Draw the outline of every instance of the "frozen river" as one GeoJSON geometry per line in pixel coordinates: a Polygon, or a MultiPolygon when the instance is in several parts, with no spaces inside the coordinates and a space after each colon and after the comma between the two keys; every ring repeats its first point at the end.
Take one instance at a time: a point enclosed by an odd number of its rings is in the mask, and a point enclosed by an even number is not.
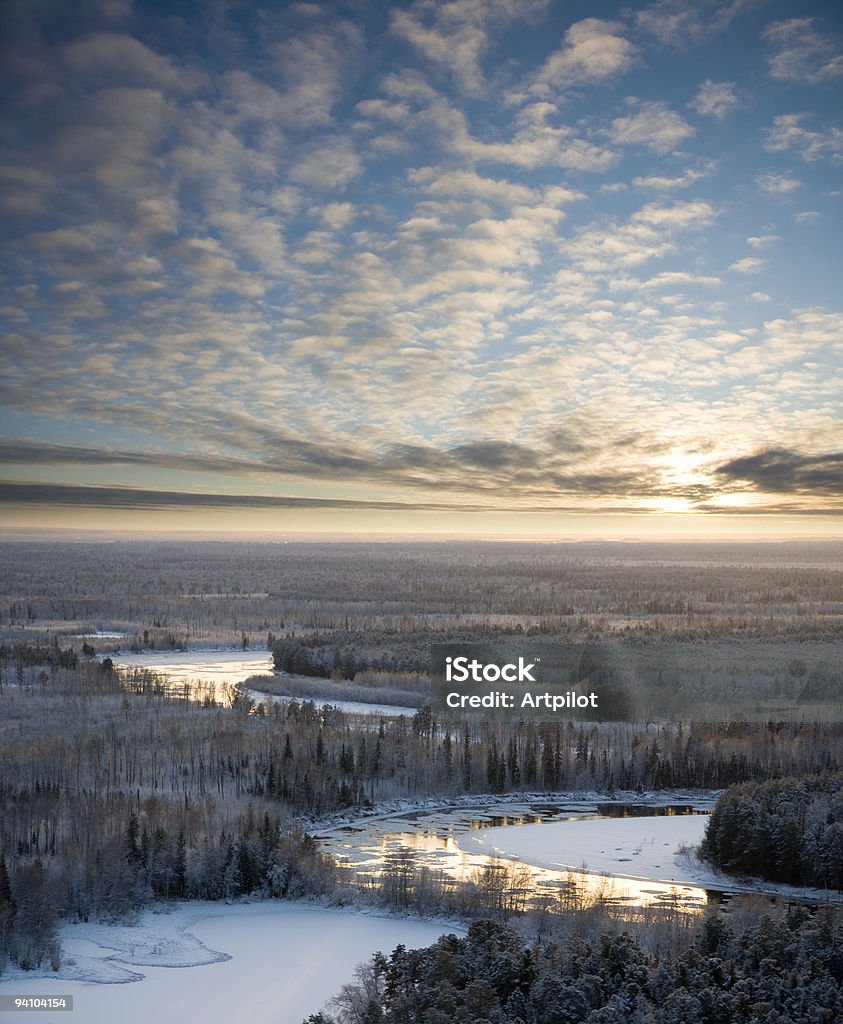
{"type": "Polygon", "coordinates": [[[654,801],[650,804],[613,803],[588,795],[560,794],[491,801],[483,805],[394,814],[350,822],[316,833],[322,848],[359,877],[373,879],[399,854],[459,882],[470,882],[491,864],[505,864],[520,868],[519,884],[530,889],[530,901],[569,896],[575,890],[581,900],[598,895],[603,903],[637,907],[664,904],[692,909],[706,905],[709,890],[733,889],[681,851],[701,842],[714,796],[703,794],[681,804],[654,801]],[[615,815],[621,809],[627,816],[615,815]]]}
{"type": "MultiPolygon", "coordinates": [[[[36,1014],[37,1019],[56,1024],[182,1024],[186,1021],[220,1024],[242,1021],[252,1024],[299,1024],[351,980],[356,966],[378,949],[388,953],[399,943],[411,948],[430,945],[442,934],[464,931],[459,926],[418,920],[381,917],[292,903],[265,903],[236,906],[186,904],[169,914],[145,913],[139,925],[131,928],[86,924],[65,926],[62,935],[66,956],[61,978],[33,978],[31,973],[0,979],[0,995],[73,996],[73,1011],[36,1014]]],[[[20,1024],[21,1012],[0,1010],[0,1024],[20,1024]]]]}
{"type": "MultiPolygon", "coordinates": [[[[254,651],[203,649],[205,650],[148,652],[112,656],[113,663],[117,669],[144,669],[165,677],[175,689],[189,684],[200,698],[206,695],[220,701],[225,700],[229,687],[236,686],[257,675],[271,675],[281,682],[284,676],[275,673],[271,654],[267,651],[254,651]]],[[[313,699],[317,705],[329,704],[348,714],[370,714],[390,717],[401,715],[412,717],[416,712],[416,708],[338,700],[319,697],[299,699],[313,699]]],[[[252,689],[244,689],[255,703],[290,700],[288,697],[268,695],[252,689]]]]}

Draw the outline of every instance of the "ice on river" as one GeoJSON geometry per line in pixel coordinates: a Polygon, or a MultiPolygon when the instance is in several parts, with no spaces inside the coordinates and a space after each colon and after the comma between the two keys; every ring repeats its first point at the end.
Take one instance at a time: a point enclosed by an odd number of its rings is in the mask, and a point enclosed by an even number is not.
{"type": "Polygon", "coordinates": [[[234,683],[243,681],[253,675],[271,674],[273,670],[272,655],[267,651],[254,651],[207,649],[206,650],[145,652],[137,654],[114,655],[113,660],[115,667],[145,669],[165,676],[174,684],[198,681],[211,684],[234,683]]]}
{"type": "Polygon", "coordinates": [[[695,879],[686,865],[674,863],[680,845],[697,847],[702,840],[709,815],[671,815],[622,818],[583,819],[506,827],[497,827],[475,831],[459,837],[459,846],[468,852],[500,856],[551,869],[581,869],[585,863],[591,873],[608,873],[615,876],[672,883],[694,883],[695,879]]]}

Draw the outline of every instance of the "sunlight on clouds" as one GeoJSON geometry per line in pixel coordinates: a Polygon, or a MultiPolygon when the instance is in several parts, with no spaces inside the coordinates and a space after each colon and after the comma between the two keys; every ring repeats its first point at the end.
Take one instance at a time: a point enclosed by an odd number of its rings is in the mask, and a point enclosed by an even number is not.
{"type": "Polygon", "coordinates": [[[777,115],[774,119],[772,128],[767,130],[765,148],[770,152],[796,151],[804,161],[811,163],[818,160],[827,159],[836,163],[843,161],[843,130],[834,126],[818,131],[805,128],[802,123],[808,115],[804,114],[777,115]]]}
{"type": "Polygon", "coordinates": [[[553,99],[557,90],[564,90],[573,86],[595,83],[616,76],[630,69],[635,63],[635,47],[620,33],[621,27],[618,23],[605,21],[595,18],[587,18],[572,25],[565,33],[564,45],[549,56],[528,86],[529,94],[541,99],[553,99]]]}
{"type": "Polygon", "coordinates": [[[631,96],[626,103],[636,112],[626,117],[617,118],[612,122],[611,137],[614,144],[646,147],[661,155],[675,150],[678,145],[694,134],[694,129],[678,114],[661,101],[643,101],[631,96]]]}
{"type": "Polygon", "coordinates": [[[686,513],[692,511],[693,507],[687,499],[677,498],[659,498],[654,503],[655,511],[662,513],[686,513]]]}
{"type": "Polygon", "coordinates": [[[766,261],[757,257],[745,257],[729,265],[729,269],[737,272],[741,274],[748,274],[752,275],[760,273],[763,269],[766,261]]]}
{"type": "Polygon", "coordinates": [[[774,194],[787,194],[801,187],[803,183],[791,174],[777,174],[773,172],[767,172],[757,176],[755,180],[759,188],[764,192],[774,194]]]}
{"type": "Polygon", "coordinates": [[[82,8],[53,25],[39,5],[18,5],[20,32],[4,49],[8,105],[0,179],[7,232],[8,285],[0,302],[4,330],[0,454],[11,490],[37,508],[49,483],[68,522],[97,485],[104,516],[138,524],[142,515],[301,529],[563,530],[585,531],[589,514],[643,532],[723,518],[839,508],[841,315],[838,295],[840,118],[830,98],[840,50],[831,19],[810,16],[775,22],[752,3],[659,1],[575,21],[561,5],[508,0],[404,3],[375,17],[322,4],[221,6],[202,29],[169,21],[140,0],[131,15],[116,1],[82,8]],[[702,48],[718,32],[724,44],[716,69],[700,75],[702,48]],[[776,80],[777,95],[762,93],[747,53],[776,80]],[[130,488],[145,512],[125,507],[130,488]]]}

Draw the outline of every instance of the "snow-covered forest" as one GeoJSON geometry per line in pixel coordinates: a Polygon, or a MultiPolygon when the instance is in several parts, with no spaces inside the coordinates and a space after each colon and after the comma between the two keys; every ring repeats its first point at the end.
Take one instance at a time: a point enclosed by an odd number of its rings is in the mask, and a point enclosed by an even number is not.
{"type": "MultiPolygon", "coordinates": [[[[516,869],[496,867],[468,891],[398,855],[365,894],[313,839],[325,815],[399,800],[456,799],[466,794],[712,790],[743,784],[722,796],[705,850],[725,870],[743,871],[734,850],[764,851],[775,880],[796,881],[769,851],[796,848],[801,883],[833,887],[840,840],[839,790],[810,780],[833,778],[843,764],[843,728],[837,713],[843,677],[839,624],[843,609],[843,558],[838,544],[730,546],[172,544],[3,544],[0,609],[0,964],[46,968],[61,963],[60,921],[130,920],[157,901],[317,896],[341,901],[362,898],[407,910],[527,922],[557,936],[565,932],[561,917],[579,913],[577,931],[597,943],[601,929],[622,934],[624,918],[552,901],[528,914],[516,869]],[[668,690],[681,683],[704,695],[733,691],[773,702],[813,701],[823,720],[728,722],[706,717],[636,718],[622,722],[444,720],[424,704],[431,642],[537,638],[563,643],[572,675],[639,673],[642,683],[668,690]],[[235,686],[218,691],[187,683],[175,687],[144,668],[117,672],[114,662],[128,652],[219,646],[262,650],[296,673],[299,699],[261,705],[235,686]],[[305,699],[313,679],[329,693],[422,705],[413,714],[368,719],[305,699]],[[810,794],[805,807],[793,793],[810,794]]],[[[676,982],[675,969],[647,961],[645,933],[675,936],[678,918],[656,913],[638,919],[640,1008],[676,982]]],[[[765,972],[733,940],[731,984],[765,972]]],[[[516,985],[531,1000],[549,999],[549,978],[539,971],[516,985]]],[[[591,1024],[623,1018],[584,994],[591,1024]]],[[[817,992],[840,976],[837,961],[822,961],[817,992]]],[[[689,950],[697,940],[685,921],[682,942],[661,944],[689,950]]],[[[516,1020],[498,991],[498,1020],[516,1020]]],[[[559,952],[536,953],[565,972],[559,952]]],[[[406,1019],[385,1002],[383,1020],[406,1019]]],[[[688,1008],[706,999],[693,984],[688,1008]]]]}
{"type": "Polygon", "coordinates": [[[760,876],[775,882],[839,890],[843,888],[843,772],[834,772],[747,783],[732,787],[720,796],[709,823],[701,853],[717,867],[732,874],[760,876]]]}
{"type": "Polygon", "coordinates": [[[737,935],[728,923],[710,917],[687,949],[674,957],[649,954],[628,934],[581,940],[532,942],[491,922],[474,923],[465,937],[447,936],[425,950],[396,949],[390,956],[378,955],[361,969],[356,983],[346,986],[334,1002],[334,1013],[312,1015],[305,1024],[327,1024],[376,1021],[386,1024],[480,1024],[573,1024],[700,1024],[710,1022],[781,1024],[786,1021],[833,1022],[843,1019],[843,929],[828,916],[797,909],[774,920],[768,917],[737,935]]]}

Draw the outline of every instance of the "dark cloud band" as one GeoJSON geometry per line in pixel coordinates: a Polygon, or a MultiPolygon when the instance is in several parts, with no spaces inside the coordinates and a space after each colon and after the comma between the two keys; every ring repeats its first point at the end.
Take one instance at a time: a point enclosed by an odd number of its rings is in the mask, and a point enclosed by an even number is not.
{"type": "Polygon", "coordinates": [[[808,455],[790,450],[778,448],[759,452],[754,455],[734,459],[717,468],[716,472],[720,477],[750,485],[759,491],[769,493],[835,496],[843,496],[843,453],[836,452],[819,455],[808,455]]]}

